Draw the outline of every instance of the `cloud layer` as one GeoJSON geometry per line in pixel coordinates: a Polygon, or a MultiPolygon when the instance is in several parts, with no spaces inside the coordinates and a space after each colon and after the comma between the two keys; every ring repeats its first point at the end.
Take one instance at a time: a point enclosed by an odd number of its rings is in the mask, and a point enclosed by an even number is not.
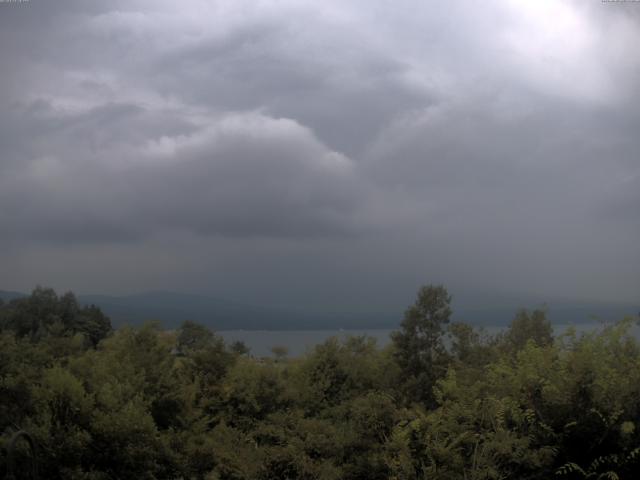
{"type": "Polygon", "coordinates": [[[189,289],[284,303],[293,295],[301,301],[359,306],[371,295],[392,306],[422,282],[441,281],[468,288],[511,289],[539,294],[632,300],[640,289],[640,177],[638,124],[640,119],[640,57],[633,50],[640,40],[640,9],[633,5],[580,2],[493,0],[476,5],[468,2],[409,3],[401,6],[387,2],[202,1],[32,2],[0,5],[0,36],[6,68],[0,81],[0,229],[5,268],[0,276],[4,288],[27,288],[38,281],[83,290],[189,289]],[[137,260],[138,279],[126,274],[137,260]]]}

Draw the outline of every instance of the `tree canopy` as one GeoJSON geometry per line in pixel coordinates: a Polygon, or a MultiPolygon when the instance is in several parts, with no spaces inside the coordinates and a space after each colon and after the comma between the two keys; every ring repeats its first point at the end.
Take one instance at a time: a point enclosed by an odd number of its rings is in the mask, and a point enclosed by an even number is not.
{"type": "Polygon", "coordinates": [[[331,338],[301,357],[292,357],[276,347],[274,357],[254,358],[243,345],[227,345],[219,335],[194,322],[186,322],[176,331],[165,331],[156,323],[110,330],[108,319],[95,307],[80,307],[72,293],[58,296],[50,289],[37,288],[30,297],[0,304],[0,479],[6,474],[8,442],[17,430],[26,430],[35,439],[41,471],[50,479],[92,480],[115,479],[442,479],[635,479],[640,469],[640,346],[634,333],[635,323],[631,317],[580,335],[574,329],[555,337],[543,311],[518,312],[507,331],[492,336],[463,323],[449,323],[451,297],[443,286],[422,287],[388,347],[380,348],[371,337],[331,338]]]}

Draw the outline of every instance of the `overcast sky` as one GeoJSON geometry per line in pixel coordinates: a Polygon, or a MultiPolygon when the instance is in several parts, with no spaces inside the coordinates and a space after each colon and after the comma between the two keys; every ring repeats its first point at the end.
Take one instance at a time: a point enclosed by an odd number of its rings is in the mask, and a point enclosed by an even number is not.
{"type": "Polygon", "coordinates": [[[0,3],[0,289],[29,290],[37,283],[84,293],[127,293],[158,289],[202,293],[255,303],[308,306],[329,309],[394,308],[412,298],[420,283],[445,283],[453,291],[518,292],[542,297],[637,301],[640,293],[640,3],[604,3],[599,0],[361,1],[55,1],[0,3]]]}

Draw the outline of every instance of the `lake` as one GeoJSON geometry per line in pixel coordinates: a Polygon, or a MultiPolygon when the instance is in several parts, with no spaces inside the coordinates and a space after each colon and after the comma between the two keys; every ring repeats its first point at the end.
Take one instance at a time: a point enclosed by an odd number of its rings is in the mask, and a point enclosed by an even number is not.
{"type": "MultiPolygon", "coordinates": [[[[271,348],[275,346],[283,346],[287,348],[290,356],[299,356],[314,348],[314,346],[323,342],[327,339],[334,336],[341,338],[366,335],[376,339],[378,346],[383,347],[390,342],[390,334],[394,329],[374,329],[352,330],[293,330],[289,331],[269,330],[229,330],[216,332],[224,338],[226,342],[243,341],[251,350],[251,354],[258,357],[267,356],[272,356],[271,348]]],[[[598,321],[573,325],[579,332],[593,330],[602,326],[598,321]]],[[[556,324],[553,329],[556,335],[563,333],[571,325],[567,324],[556,324]]],[[[506,327],[490,326],[483,329],[488,333],[494,335],[506,327]]],[[[634,332],[639,338],[640,332],[639,327],[634,327],[634,332]]]]}

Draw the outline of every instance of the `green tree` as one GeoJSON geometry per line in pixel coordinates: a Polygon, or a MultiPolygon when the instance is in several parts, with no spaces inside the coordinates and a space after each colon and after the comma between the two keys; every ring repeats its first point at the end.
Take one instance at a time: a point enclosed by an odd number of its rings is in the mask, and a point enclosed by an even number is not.
{"type": "Polygon", "coordinates": [[[230,346],[230,351],[239,356],[249,355],[250,353],[250,349],[244,342],[240,340],[235,340],[237,341],[232,342],[230,346]]]}
{"type": "Polygon", "coordinates": [[[400,331],[393,332],[391,336],[395,347],[395,357],[406,379],[406,387],[411,399],[424,402],[430,406],[434,405],[433,387],[436,381],[445,374],[448,358],[443,342],[444,328],[449,322],[452,311],[450,307],[451,297],[444,286],[427,285],[420,288],[415,303],[406,310],[400,331]]]}
{"type": "Polygon", "coordinates": [[[81,334],[86,340],[87,346],[96,347],[99,342],[110,334],[112,330],[110,319],[95,305],[80,307],[74,294],[70,291],[59,297],[53,289],[38,286],[32,292],[30,296],[13,300],[1,308],[0,321],[3,330],[10,330],[18,337],[28,338],[33,341],[53,337],[72,337],[77,334],[81,334]]]}
{"type": "Polygon", "coordinates": [[[83,334],[92,347],[96,347],[98,343],[109,335],[112,329],[110,320],[96,305],[90,305],[79,310],[77,314],[76,324],[75,328],[78,332],[83,334]]]}
{"type": "Polygon", "coordinates": [[[209,347],[215,341],[215,337],[212,331],[205,326],[195,322],[188,320],[183,322],[178,330],[178,334],[176,346],[180,354],[186,354],[209,347]]]}
{"type": "Polygon", "coordinates": [[[522,350],[529,341],[533,341],[537,345],[543,347],[553,344],[553,329],[551,324],[547,317],[545,309],[537,309],[532,312],[523,309],[517,312],[502,340],[504,343],[504,348],[513,353],[522,350]]]}
{"type": "Polygon", "coordinates": [[[286,358],[289,353],[289,349],[285,346],[280,345],[276,345],[271,348],[271,352],[272,352],[276,359],[276,361],[280,362],[286,359],[286,358]]]}

